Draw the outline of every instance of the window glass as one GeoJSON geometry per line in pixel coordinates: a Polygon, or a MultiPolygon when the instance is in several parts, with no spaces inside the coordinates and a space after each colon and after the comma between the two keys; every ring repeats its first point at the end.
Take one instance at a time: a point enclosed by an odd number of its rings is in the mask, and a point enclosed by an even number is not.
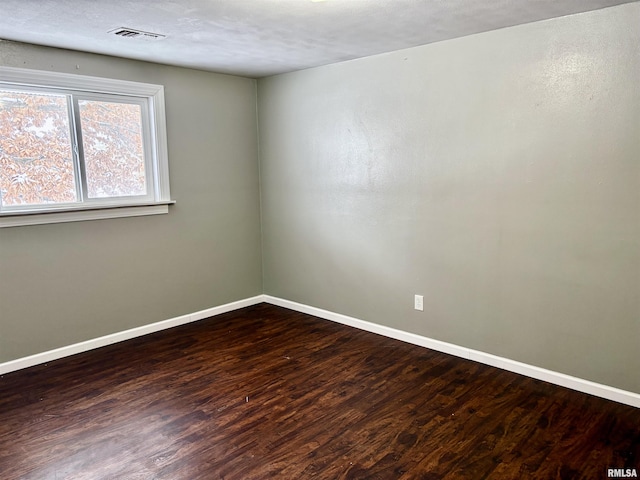
{"type": "Polygon", "coordinates": [[[88,199],[89,198],[102,198],[147,195],[147,183],[142,128],[141,105],[134,104],[87,100],[78,100],[88,199]]]}
{"type": "Polygon", "coordinates": [[[27,93],[5,90],[0,90],[0,193],[3,206],[10,206],[71,203],[77,201],[77,190],[68,109],[68,96],[60,94],[27,93]]]}

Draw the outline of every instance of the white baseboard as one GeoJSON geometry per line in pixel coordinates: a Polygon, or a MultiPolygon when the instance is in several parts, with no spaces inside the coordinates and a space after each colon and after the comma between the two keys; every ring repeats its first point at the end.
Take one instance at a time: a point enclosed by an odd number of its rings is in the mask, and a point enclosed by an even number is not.
{"type": "Polygon", "coordinates": [[[0,375],[62,358],[112,344],[149,334],[221,314],[249,306],[264,302],[264,295],[253,297],[184,315],[104,336],[67,346],[6,362],[0,364],[0,375]]]}
{"type": "Polygon", "coordinates": [[[597,383],[490,354],[381,325],[284,299],[267,295],[260,295],[249,298],[116,333],[3,363],[0,363],[0,375],[116,343],[232,311],[249,306],[265,302],[381,335],[488,365],[617,402],[640,408],[640,394],[597,383]]]}
{"type": "Polygon", "coordinates": [[[578,391],[635,407],[640,408],[640,394],[597,383],[490,354],[396,329],[310,306],[268,295],[262,295],[265,302],[339,323],[434,350],[474,361],[578,391]]]}

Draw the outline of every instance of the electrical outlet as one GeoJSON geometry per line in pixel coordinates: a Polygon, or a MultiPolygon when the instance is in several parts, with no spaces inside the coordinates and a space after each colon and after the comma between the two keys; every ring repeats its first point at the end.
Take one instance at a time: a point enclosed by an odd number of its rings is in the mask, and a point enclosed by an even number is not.
{"type": "Polygon", "coordinates": [[[423,297],[422,295],[415,295],[414,298],[414,309],[419,311],[423,311],[424,310],[423,297]]]}

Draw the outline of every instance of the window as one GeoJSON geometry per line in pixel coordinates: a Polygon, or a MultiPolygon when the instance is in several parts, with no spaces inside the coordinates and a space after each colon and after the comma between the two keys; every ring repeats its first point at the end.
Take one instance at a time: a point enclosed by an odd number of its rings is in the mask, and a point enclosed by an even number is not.
{"type": "Polygon", "coordinates": [[[170,201],[163,86],[91,77],[0,67],[0,227],[44,223],[167,213],[170,201]]]}

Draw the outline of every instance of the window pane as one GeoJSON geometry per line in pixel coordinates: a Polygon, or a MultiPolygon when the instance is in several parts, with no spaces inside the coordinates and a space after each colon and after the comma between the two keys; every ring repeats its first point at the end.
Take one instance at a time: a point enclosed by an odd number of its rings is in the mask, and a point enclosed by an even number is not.
{"type": "Polygon", "coordinates": [[[2,205],[7,206],[65,203],[77,201],[67,102],[66,95],[46,94],[37,94],[0,90],[0,189],[2,205]]]}
{"type": "Polygon", "coordinates": [[[87,197],[92,198],[119,197],[125,196],[146,195],[146,177],[142,133],[141,105],[99,101],[79,100],[79,105],[87,186],[87,197]]]}

